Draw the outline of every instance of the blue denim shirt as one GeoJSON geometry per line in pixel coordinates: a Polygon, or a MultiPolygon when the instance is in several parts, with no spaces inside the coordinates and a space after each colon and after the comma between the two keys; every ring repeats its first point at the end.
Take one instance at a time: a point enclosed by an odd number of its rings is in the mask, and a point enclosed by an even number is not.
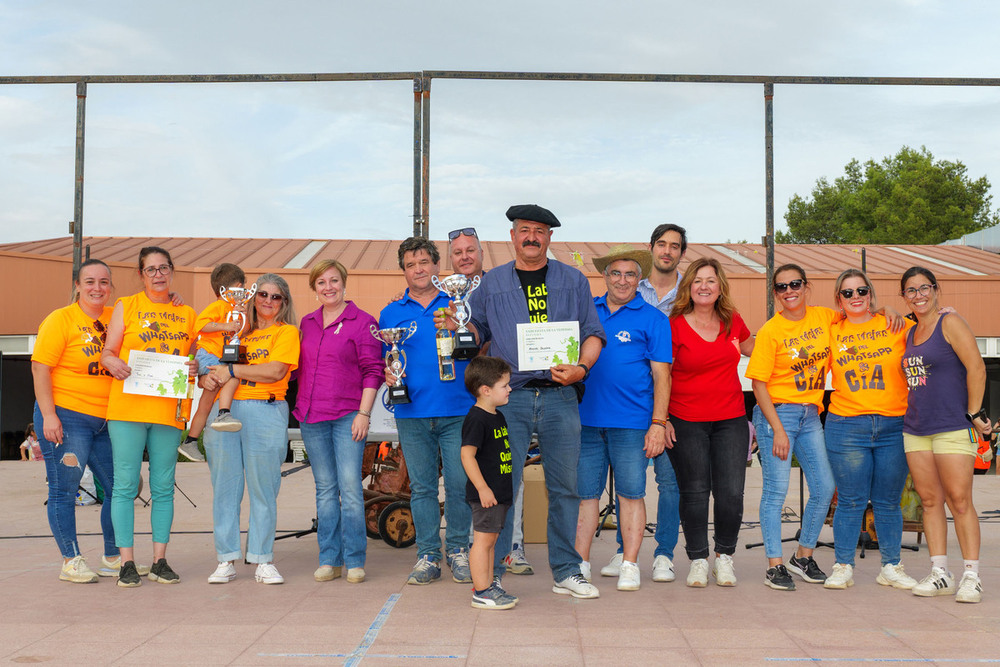
{"type": "Polygon", "coordinates": [[[647,278],[642,279],[638,285],[637,292],[645,301],[656,308],[669,317],[678,293],[678,288],[683,276],[678,269],[675,285],[661,300],[658,296],[656,290],[647,278]]]}
{"type": "MultiPolygon", "coordinates": [[[[517,324],[530,322],[527,302],[513,261],[495,268],[483,277],[480,287],[471,293],[470,302],[473,323],[480,334],[481,342],[492,341],[489,351],[490,356],[502,358],[510,364],[513,370],[510,384],[513,389],[521,388],[531,379],[552,380],[549,370],[525,372],[518,372],[517,324]]],[[[581,342],[594,335],[605,343],[606,337],[595,308],[589,282],[581,271],[550,258],[545,280],[548,292],[547,307],[548,322],[579,321],[581,342]]]]}

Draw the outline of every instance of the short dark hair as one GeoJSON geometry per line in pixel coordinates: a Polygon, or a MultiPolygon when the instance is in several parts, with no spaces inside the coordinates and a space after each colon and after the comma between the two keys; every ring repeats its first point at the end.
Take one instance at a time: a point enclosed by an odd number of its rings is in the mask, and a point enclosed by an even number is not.
{"type": "Polygon", "coordinates": [[[902,295],[906,282],[913,277],[917,275],[923,275],[929,280],[931,284],[936,290],[938,286],[937,281],[933,273],[929,269],[918,266],[913,266],[906,270],[902,275],[900,283],[900,292],[902,295]]]}
{"type": "Polygon", "coordinates": [[[230,263],[221,263],[214,268],[210,276],[211,286],[215,296],[219,298],[220,288],[233,286],[234,284],[241,283],[245,284],[246,278],[244,271],[237,265],[230,263]]]}
{"type": "Polygon", "coordinates": [[[440,254],[435,243],[424,237],[409,237],[400,244],[398,251],[398,262],[400,269],[403,269],[403,260],[405,253],[410,252],[414,253],[421,250],[426,251],[434,264],[440,264],[440,254]]]}
{"type": "Polygon", "coordinates": [[[808,284],[808,282],[804,269],[796,263],[786,263],[775,269],[772,280],[772,290],[776,283],[778,274],[785,271],[793,271],[799,274],[800,277],[804,284],[808,284]]]}
{"type": "Polygon", "coordinates": [[[680,226],[672,223],[664,223],[656,227],[652,233],[650,243],[650,247],[654,246],[659,239],[666,233],[670,231],[677,232],[681,238],[681,250],[682,254],[686,252],[687,246],[686,229],[680,226]]]}
{"type": "Polygon", "coordinates": [[[467,366],[464,377],[465,387],[473,396],[478,398],[482,386],[492,387],[506,374],[511,374],[511,366],[502,359],[495,357],[480,356],[472,359],[467,366]]]}

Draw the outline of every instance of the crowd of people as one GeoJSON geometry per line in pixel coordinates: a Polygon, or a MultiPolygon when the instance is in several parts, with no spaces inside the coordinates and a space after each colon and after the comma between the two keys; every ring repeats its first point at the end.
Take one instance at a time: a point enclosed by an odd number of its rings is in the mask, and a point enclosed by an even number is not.
{"type": "MultiPolygon", "coordinates": [[[[240,558],[254,564],[256,582],[282,584],[274,559],[277,506],[290,412],[298,420],[315,481],[319,580],[365,581],[366,535],[361,462],[379,386],[397,381],[372,330],[409,328],[405,382],[409,400],[393,407],[408,474],[418,557],[406,583],[425,586],[440,578],[444,563],[457,583],[472,584],[474,608],[510,609],[518,599],[502,587],[505,573],[531,573],[521,534],[522,465],[534,436],[538,441],[548,497],[547,546],[554,593],[585,599],[599,597],[589,558],[609,475],[618,513],[617,552],[599,574],[617,578],[618,591],[641,588],[640,547],[646,524],[646,469],[652,465],[658,493],[651,578],[655,583],[675,580],[674,550],[683,531],[690,587],[737,585],[733,558],[742,525],[748,444],[756,431],[763,482],[759,513],[767,566],[762,581],[773,590],[795,590],[795,578],[837,590],[852,586],[861,516],[871,502],[882,561],[875,581],[922,596],[954,594],[959,602],[980,601],[978,517],[972,503],[973,466],[982,437],[994,429],[984,409],[985,369],[972,332],[960,315],[939,303],[941,288],[931,271],[915,266],[901,276],[900,291],[911,315],[878,305],[873,284],[861,270],[847,269],[835,280],[835,309],[809,305],[811,286],[802,267],[789,263],[776,269],[770,286],[780,310],[753,335],[736,309],[724,268],[712,258],[696,258],[680,273],[688,241],[683,227],[666,223],[653,229],[648,248],[620,245],[592,261],[607,291],[595,299],[585,275],[547,252],[559,218],[538,205],[517,205],[507,211],[515,260],[484,272],[482,246],[473,227],[449,233],[449,249],[456,272],[481,282],[469,297],[470,330],[481,350],[472,360],[453,359],[454,373],[439,369],[439,354],[450,355],[449,334],[458,328],[455,303],[435,285],[442,258],[435,242],[409,237],[397,249],[406,288],[374,317],[347,299],[348,270],[335,259],[319,260],[308,274],[319,308],[298,320],[287,281],[272,272],[258,277],[237,317],[222,297],[198,314],[171,290],[174,266],[167,249],[143,247],[136,271],[144,289],[111,304],[111,270],[101,260],[86,260],[75,277],[76,299],[43,320],[32,359],[35,394],[34,428],[49,480],[48,519],[64,561],[59,579],[83,584],[114,575],[122,587],[181,581],[166,559],[173,517],[174,474],[178,457],[204,461],[196,445],[201,431],[212,483],[216,567],[207,582],[222,585],[235,579],[240,558]],[[178,399],[127,392],[132,350],[188,356],[188,374],[204,391],[191,420],[178,399]],[[90,570],[77,541],[73,499],[87,465],[110,498],[101,510],[102,568],[90,570]],[[908,473],[921,500],[932,570],[918,583],[899,560],[903,525],[899,502],[908,473]],[[795,551],[784,560],[780,520],[795,456],[810,490],[795,551]],[[524,334],[551,326],[570,327],[572,353],[544,368],[525,360],[524,334]],[[144,456],[149,458],[153,563],[138,566],[134,546],[134,506],[144,456]],[[828,576],[812,556],[836,490],[834,563],[828,576]],[[958,578],[948,568],[946,504],[954,519],[964,565],[958,578]],[[756,403],[749,423],[738,367],[744,355],[756,403]],[[246,544],[242,545],[240,507],[245,491],[250,499],[246,544]],[[239,360],[228,360],[222,345],[238,336],[239,360]],[[298,385],[294,407],[285,401],[291,379],[298,385]],[[834,388],[823,420],[827,375],[834,388]],[[439,475],[446,495],[439,504],[439,475]]],[[[242,269],[223,263],[211,273],[213,294],[246,288],[242,269]]]]}

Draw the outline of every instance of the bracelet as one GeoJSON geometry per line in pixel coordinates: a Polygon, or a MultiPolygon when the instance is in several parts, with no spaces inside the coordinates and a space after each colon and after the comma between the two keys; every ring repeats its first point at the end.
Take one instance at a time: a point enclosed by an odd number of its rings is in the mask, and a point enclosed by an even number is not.
{"type": "Polygon", "coordinates": [[[228,365],[229,372],[231,376],[231,378],[235,378],[234,368],[234,364],[230,363],[228,365]]]}
{"type": "Polygon", "coordinates": [[[666,425],[668,420],[660,419],[652,419],[651,421],[651,425],[658,425],[666,429],[666,425]]]}
{"type": "Polygon", "coordinates": [[[359,411],[359,414],[363,415],[369,418],[370,420],[371,416],[371,412],[366,410],[361,409],[359,408],[358,413],[359,411]]]}

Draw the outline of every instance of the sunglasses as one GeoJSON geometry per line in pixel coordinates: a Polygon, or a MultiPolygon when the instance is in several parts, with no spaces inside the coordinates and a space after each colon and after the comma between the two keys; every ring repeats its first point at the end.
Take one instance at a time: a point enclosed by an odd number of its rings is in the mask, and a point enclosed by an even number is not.
{"type": "Polygon", "coordinates": [[[268,300],[278,302],[282,301],[284,297],[281,293],[269,293],[265,291],[256,291],[256,297],[263,300],[267,301],[268,300]]]}
{"type": "Polygon", "coordinates": [[[794,291],[797,291],[801,289],[806,282],[800,279],[796,279],[786,283],[774,283],[774,291],[777,293],[783,293],[790,288],[794,291]]]}
{"type": "Polygon", "coordinates": [[[458,238],[459,236],[464,235],[478,238],[477,231],[472,227],[450,231],[448,235],[449,241],[452,241],[458,238]]]}
{"type": "Polygon", "coordinates": [[[859,297],[864,297],[869,295],[871,288],[866,286],[862,286],[855,289],[841,289],[839,293],[844,299],[849,299],[853,298],[855,291],[859,297]]]}

